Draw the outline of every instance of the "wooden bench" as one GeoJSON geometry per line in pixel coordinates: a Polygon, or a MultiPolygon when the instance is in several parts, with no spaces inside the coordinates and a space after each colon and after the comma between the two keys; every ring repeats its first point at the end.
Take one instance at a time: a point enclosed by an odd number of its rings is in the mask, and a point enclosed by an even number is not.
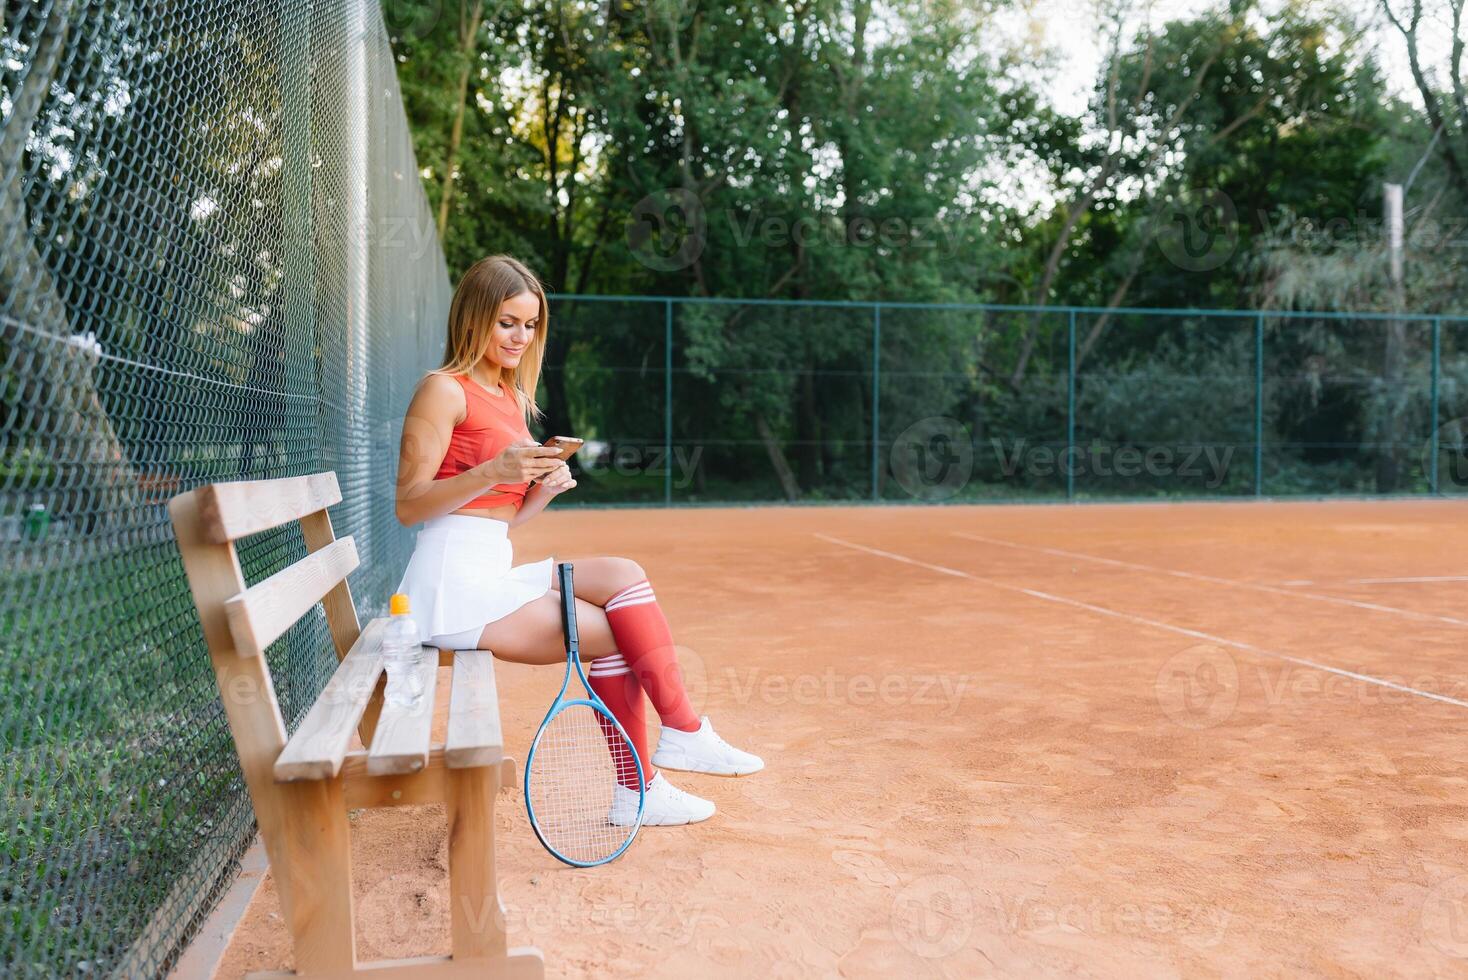
{"type": "Polygon", "coordinates": [[[504,757],[491,654],[440,650],[423,664],[424,698],[413,710],[384,703],[381,641],[388,618],[375,619],[361,630],[346,578],[359,564],[352,537],[335,538],[327,509],[342,499],[334,472],[296,478],[212,484],[172,497],[168,508],[286,921],[293,937],[296,971],[262,976],[341,977],[367,975],[378,978],[544,977],[542,957],[536,948],[507,948],[503,909],[497,892],[493,842],[495,794],[500,787],[514,783],[514,763],[504,757]],[[446,804],[452,955],[358,964],[355,947],[348,810],[437,802],[446,804]],[[321,602],[340,665],[288,741],[264,649],[321,602]],[[234,541],[298,520],[308,556],[256,584],[245,584],[234,541]],[[453,665],[445,743],[430,744],[437,667],[453,665]],[[351,749],[354,731],[368,749],[351,749]]]}

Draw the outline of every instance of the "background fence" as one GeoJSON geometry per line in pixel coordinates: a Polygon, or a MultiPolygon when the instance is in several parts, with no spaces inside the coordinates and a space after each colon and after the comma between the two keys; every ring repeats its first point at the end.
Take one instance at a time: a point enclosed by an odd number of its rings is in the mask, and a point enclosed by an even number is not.
{"type": "Polygon", "coordinates": [[[1237,496],[1455,494],[1468,490],[1464,415],[1468,415],[1468,317],[1304,312],[1203,311],[591,296],[553,297],[546,379],[554,419],[593,441],[583,453],[578,502],[673,503],[794,500],[965,501],[1237,496]]]}
{"type": "MultiPolygon", "coordinates": [[[[409,139],[390,51],[376,5],[351,2],[118,4],[56,1],[7,7],[0,61],[5,222],[0,232],[0,713],[0,968],[7,976],[160,975],[231,874],[254,823],[163,503],[175,492],[205,482],[338,470],[345,500],[332,514],[338,534],[354,534],[363,562],[350,584],[365,613],[380,613],[406,561],[412,533],[396,524],[390,489],[397,458],[385,435],[423,369],[441,357],[449,284],[409,139]]],[[[284,717],[293,726],[336,662],[319,612],[296,627],[269,652],[284,717]]],[[[240,550],[245,574],[253,582],[306,554],[294,529],[258,536],[240,550]]]]}

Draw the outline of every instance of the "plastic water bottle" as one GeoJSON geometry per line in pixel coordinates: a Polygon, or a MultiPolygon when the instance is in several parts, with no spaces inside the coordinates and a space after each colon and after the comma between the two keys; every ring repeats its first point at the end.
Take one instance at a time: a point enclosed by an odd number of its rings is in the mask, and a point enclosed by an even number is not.
{"type": "Polygon", "coordinates": [[[406,594],[394,594],[390,601],[391,620],[386,629],[382,650],[383,663],[387,674],[385,697],[390,704],[416,709],[422,697],[421,668],[424,654],[416,624],[409,614],[409,600],[406,594]]]}

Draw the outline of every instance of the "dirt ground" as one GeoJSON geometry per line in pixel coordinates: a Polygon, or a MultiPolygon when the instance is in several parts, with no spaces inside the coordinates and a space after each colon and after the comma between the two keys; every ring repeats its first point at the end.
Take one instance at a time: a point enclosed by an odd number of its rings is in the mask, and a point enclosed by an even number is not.
{"type": "MultiPolygon", "coordinates": [[[[673,773],[674,783],[717,801],[718,815],[692,828],[646,828],[626,855],[603,869],[572,870],[549,858],[531,835],[517,788],[500,794],[498,850],[511,945],[538,945],[552,977],[1062,976],[1468,976],[1468,620],[1464,501],[927,508],[802,508],[554,512],[516,532],[517,560],[622,553],[644,564],[677,635],[695,703],[731,742],[764,755],[767,770],[739,780],[673,773]]],[[[360,960],[447,952],[445,837],[441,809],[408,808],[359,814],[353,826],[360,960]]],[[[290,965],[289,941],[268,879],[238,927],[216,976],[290,965]]],[[[559,669],[497,666],[507,752],[520,760],[559,682],[559,669]]]]}

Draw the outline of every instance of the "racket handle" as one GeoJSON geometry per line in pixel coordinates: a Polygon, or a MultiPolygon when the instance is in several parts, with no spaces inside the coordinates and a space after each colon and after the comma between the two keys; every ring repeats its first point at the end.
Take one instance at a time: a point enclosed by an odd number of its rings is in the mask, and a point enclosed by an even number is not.
{"type": "Polygon", "coordinates": [[[568,562],[562,562],[557,565],[558,584],[561,597],[561,615],[564,637],[568,653],[573,657],[579,655],[579,640],[574,603],[575,599],[573,584],[573,564],[568,562]]]}

